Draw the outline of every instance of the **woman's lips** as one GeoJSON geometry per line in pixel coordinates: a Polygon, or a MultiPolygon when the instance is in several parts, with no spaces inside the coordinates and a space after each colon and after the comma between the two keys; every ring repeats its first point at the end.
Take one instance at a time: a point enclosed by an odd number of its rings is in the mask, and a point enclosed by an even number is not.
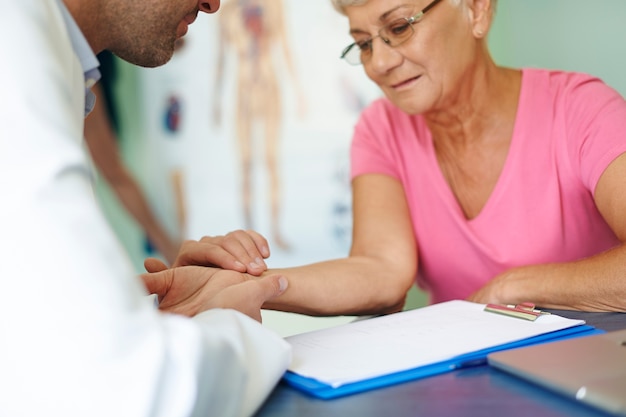
{"type": "Polygon", "coordinates": [[[392,85],[391,87],[394,89],[400,89],[408,86],[418,80],[421,76],[415,76],[417,77],[410,78],[400,82],[392,85]]]}

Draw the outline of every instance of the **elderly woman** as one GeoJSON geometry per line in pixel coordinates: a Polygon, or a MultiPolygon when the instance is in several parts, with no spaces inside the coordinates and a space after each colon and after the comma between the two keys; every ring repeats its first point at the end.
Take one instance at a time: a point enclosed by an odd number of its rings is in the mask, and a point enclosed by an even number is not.
{"type": "MultiPolygon", "coordinates": [[[[465,299],[485,303],[534,303],[542,307],[594,311],[626,311],[626,164],[626,101],[600,80],[584,74],[532,69],[512,69],[496,66],[485,42],[494,16],[495,0],[332,0],[335,7],[347,17],[354,42],[343,50],[342,58],[351,64],[362,66],[367,75],[386,95],[366,108],[355,128],[351,153],[353,196],[353,242],[349,257],[295,268],[267,270],[263,274],[281,274],[289,280],[289,289],[265,307],[316,315],[381,313],[401,310],[408,289],[415,283],[428,292],[432,303],[453,299],[465,299]]],[[[232,236],[210,238],[241,261],[258,258],[266,243],[256,237],[246,244],[239,231],[239,243],[234,245],[232,236]]],[[[201,257],[189,248],[177,263],[192,263],[201,257]]]]}

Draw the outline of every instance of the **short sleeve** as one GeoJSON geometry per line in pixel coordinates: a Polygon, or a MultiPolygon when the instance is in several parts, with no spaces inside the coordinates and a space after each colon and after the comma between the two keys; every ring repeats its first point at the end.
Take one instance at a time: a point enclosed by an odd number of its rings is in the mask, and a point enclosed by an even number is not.
{"type": "Polygon", "coordinates": [[[395,162],[393,144],[394,133],[392,127],[390,105],[381,99],[372,103],[361,115],[355,128],[351,146],[351,179],[363,174],[374,173],[384,174],[399,178],[395,162]]]}
{"type": "Polygon", "coordinates": [[[568,141],[568,150],[573,167],[579,172],[582,183],[593,193],[601,175],[614,159],[626,151],[626,100],[616,91],[597,78],[581,74],[570,74],[570,80],[564,85],[565,92],[560,96],[566,109],[565,118],[568,141]]]}

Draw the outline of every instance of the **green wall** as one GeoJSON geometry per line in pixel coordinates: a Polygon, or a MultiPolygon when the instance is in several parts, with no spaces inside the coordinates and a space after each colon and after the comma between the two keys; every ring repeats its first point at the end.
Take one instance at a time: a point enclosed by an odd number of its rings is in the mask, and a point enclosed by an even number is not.
{"type": "MultiPolygon", "coordinates": [[[[141,104],[139,100],[139,93],[136,80],[138,75],[135,67],[123,61],[117,60],[117,77],[115,87],[117,102],[119,122],[119,141],[120,151],[125,162],[140,184],[147,180],[142,174],[142,158],[135,150],[137,141],[141,139],[142,131],[140,123],[141,117],[141,104]]],[[[143,260],[146,256],[144,249],[144,235],[140,227],[121,205],[106,182],[99,176],[96,182],[97,194],[104,212],[128,253],[137,273],[145,272],[143,266],[143,260]]]]}
{"type": "Polygon", "coordinates": [[[598,76],[626,97],[626,26],[624,22],[626,15],[626,1],[622,0],[499,0],[494,25],[491,30],[489,40],[490,48],[497,63],[505,66],[518,67],[524,66],[581,71],[598,76]]]}

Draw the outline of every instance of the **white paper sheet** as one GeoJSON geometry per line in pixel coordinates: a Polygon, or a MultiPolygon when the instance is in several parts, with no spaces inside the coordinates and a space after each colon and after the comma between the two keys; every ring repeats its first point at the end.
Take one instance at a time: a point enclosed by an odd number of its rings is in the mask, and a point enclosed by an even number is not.
{"type": "Polygon", "coordinates": [[[457,300],[417,309],[360,321],[320,330],[291,336],[285,339],[293,346],[293,360],[289,370],[303,376],[313,378],[335,387],[348,383],[410,369],[454,358],[459,355],[524,339],[534,336],[582,324],[583,320],[573,320],[554,315],[542,315],[535,322],[483,311],[486,305],[457,300]]]}

